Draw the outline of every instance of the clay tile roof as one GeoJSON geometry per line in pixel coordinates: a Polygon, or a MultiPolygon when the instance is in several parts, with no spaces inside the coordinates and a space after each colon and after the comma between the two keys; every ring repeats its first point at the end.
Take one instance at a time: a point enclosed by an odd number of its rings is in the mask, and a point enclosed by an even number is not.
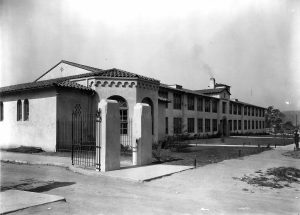
{"type": "Polygon", "coordinates": [[[45,80],[43,81],[32,82],[21,84],[13,85],[5,87],[1,87],[0,90],[0,94],[2,94],[12,92],[27,90],[36,89],[40,89],[55,86],[65,87],[83,90],[93,91],[91,88],[75,83],[67,81],[66,78],[58,78],[56,79],[45,80]]]}
{"type": "Polygon", "coordinates": [[[78,89],[82,90],[93,91],[93,89],[89,87],[87,87],[77,83],[68,81],[64,81],[56,84],[55,85],[63,87],[72,88],[78,89]]]}
{"type": "Polygon", "coordinates": [[[218,88],[214,89],[210,89],[196,90],[195,92],[201,93],[204,94],[218,94],[224,91],[225,90],[229,92],[227,89],[228,88],[218,88]]]}

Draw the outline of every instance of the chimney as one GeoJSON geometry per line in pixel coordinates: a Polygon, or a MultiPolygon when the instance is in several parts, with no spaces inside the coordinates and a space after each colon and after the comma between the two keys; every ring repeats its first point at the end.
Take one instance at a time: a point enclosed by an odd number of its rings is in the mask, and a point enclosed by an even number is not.
{"type": "Polygon", "coordinates": [[[210,78],[209,88],[211,89],[215,89],[215,78],[210,78]]]}

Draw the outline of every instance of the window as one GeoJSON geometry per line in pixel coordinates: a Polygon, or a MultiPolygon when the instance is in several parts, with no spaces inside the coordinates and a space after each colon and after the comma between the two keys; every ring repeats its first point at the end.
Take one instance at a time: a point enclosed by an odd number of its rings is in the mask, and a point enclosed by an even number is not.
{"type": "Polygon", "coordinates": [[[241,115],[241,105],[237,105],[238,107],[238,115],[241,115]]]}
{"type": "Polygon", "coordinates": [[[254,129],[254,120],[252,120],[252,129],[254,129]]]}
{"type": "Polygon", "coordinates": [[[263,118],[265,114],[265,110],[263,108],[262,112],[262,116],[263,118]]]}
{"type": "Polygon", "coordinates": [[[127,135],[128,133],[128,108],[126,100],[123,97],[119,96],[112,96],[108,99],[115,100],[118,102],[120,109],[120,134],[127,135]]]}
{"type": "Polygon", "coordinates": [[[241,130],[241,120],[238,120],[238,130],[241,130]]]}
{"type": "Polygon", "coordinates": [[[194,118],[188,118],[188,133],[194,133],[195,132],[194,127],[194,118]]]}
{"type": "Polygon", "coordinates": [[[262,127],[262,123],[263,122],[259,121],[259,129],[263,128],[262,127]]]}
{"type": "Polygon", "coordinates": [[[248,120],[248,129],[251,129],[251,122],[252,121],[248,120]]]}
{"type": "Polygon", "coordinates": [[[174,125],[173,127],[174,131],[174,134],[180,134],[182,130],[182,118],[174,118],[173,125],[174,125]]]}
{"type": "Polygon", "coordinates": [[[230,110],[230,114],[233,114],[233,103],[231,103],[229,104],[230,110]]]}
{"type": "Polygon", "coordinates": [[[237,113],[237,105],[235,104],[233,104],[233,107],[234,115],[238,114],[237,113]]]}
{"type": "Polygon", "coordinates": [[[225,115],[226,111],[226,102],[222,102],[222,113],[224,113],[225,115]]]}
{"type": "Polygon", "coordinates": [[[209,99],[205,99],[205,112],[210,112],[210,100],[209,99]]]}
{"type": "Polygon", "coordinates": [[[264,129],[265,128],[264,121],[262,121],[262,128],[264,129]]]}
{"type": "Polygon", "coordinates": [[[234,131],[238,130],[237,129],[237,120],[234,120],[234,131]]]}
{"type": "Polygon", "coordinates": [[[25,99],[24,102],[24,121],[28,121],[29,119],[29,103],[28,99],[25,99]]]}
{"type": "Polygon", "coordinates": [[[213,100],[212,103],[212,111],[213,113],[217,113],[218,111],[218,102],[215,100],[213,100]]]}
{"type": "Polygon", "coordinates": [[[217,119],[213,119],[213,131],[217,131],[217,119]]]}
{"type": "Polygon", "coordinates": [[[244,130],[247,130],[247,120],[244,120],[244,130]]]}
{"type": "Polygon", "coordinates": [[[173,101],[174,99],[173,103],[174,101],[173,105],[173,108],[176,109],[181,109],[181,95],[176,93],[173,94],[174,98],[173,101]]]}
{"type": "Polygon", "coordinates": [[[232,127],[233,129],[232,124],[232,120],[229,120],[228,123],[229,123],[229,127],[230,131],[232,131],[232,127]]]}
{"type": "Polygon", "coordinates": [[[195,109],[194,104],[194,96],[190,95],[189,94],[187,99],[188,99],[187,103],[188,101],[188,110],[194,110],[195,109]]]}
{"type": "Polygon", "coordinates": [[[165,134],[168,134],[168,117],[165,117],[165,134]]]}
{"type": "Polygon", "coordinates": [[[247,110],[248,108],[248,116],[250,116],[250,109],[252,108],[248,107],[247,110]]]}
{"type": "MultiPolygon", "coordinates": [[[[168,99],[168,92],[166,91],[159,91],[159,96],[163,98],[168,99]]],[[[168,108],[168,102],[165,102],[165,108],[168,108]]]]}
{"type": "Polygon", "coordinates": [[[198,130],[197,131],[198,133],[202,133],[203,131],[203,119],[202,118],[198,118],[197,123],[197,128],[198,130]]]}
{"type": "Polygon", "coordinates": [[[22,120],[22,102],[23,101],[19,100],[17,102],[17,121],[18,121],[22,120]]]}
{"type": "Polygon", "coordinates": [[[258,115],[258,111],[260,110],[256,109],[256,118],[258,115]]]}
{"type": "Polygon", "coordinates": [[[258,129],[258,121],[256,121],[256,129],[258,129]]]}
{"type": "Polygon", "coordinates": [[[251,108],[252,116],[254,116],[254,107],[251,108]]]}
{"type": "Polygon", "coordinates": [[[2,109],[4,109],[2,100],[0,103],[0,121],[3,121],[4,115],[4,110],[2,109]]]}
{"type": "Polygon", "coordinates": [[[199,97],[198,96],[197,103],[197,111],[203,111],[203,98],[199,97]]]}
{"type": "Polygon", "coordinates": [[[210,130],[210,119],[205,119],[205,132],[210,132],[211,128],[210,130]]]}
{"type": "Polygon", "coordinates": [[[246,117],[247,113],[247,106],[244,106],[244,114],[246,117]]]}

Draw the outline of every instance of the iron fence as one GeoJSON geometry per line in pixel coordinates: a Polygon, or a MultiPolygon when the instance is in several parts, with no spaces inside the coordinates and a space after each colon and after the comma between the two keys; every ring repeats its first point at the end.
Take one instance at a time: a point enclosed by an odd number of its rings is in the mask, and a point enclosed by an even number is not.
{"type": "Polygon", "coordinates": [[[76,165],[88,167],[95,167],[96,165],[96,123],[101,123],[97,119],[97,114],[83,113],[79,110],[75,110],[72,114],[72,165],[76,165]]]}
{"type": "Polygon", "coordinates": [[[126,130],[122,129],[120,130],[122,131],[120,135],[121,153],[123,155],[131,155],[132,151],[132,139],[133,141],[132,134],[132,120],[130,117],[127,123],[127,128],[126,130]]]}

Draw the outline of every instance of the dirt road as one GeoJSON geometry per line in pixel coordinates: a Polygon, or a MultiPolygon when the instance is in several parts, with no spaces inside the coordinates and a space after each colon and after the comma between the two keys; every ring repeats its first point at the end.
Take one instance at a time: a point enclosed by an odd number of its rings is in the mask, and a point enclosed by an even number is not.
{"type": "Polygon", "coordinates": [[[41,192],[64,196],[68,202],[59,202],[31,208],[16,212],[16,214],[298,214],[300,210],[300,185],[292,182],[291,186],[278,189],[255,187],[232,177],[241,177],[245,174],[253,174],[258,170],[265,170],[270,167],[283,166],[291,166],[300,169],[299,159],[282,156],[283,150],[271,150],[263,153],[242,158],[229,160],[176,174],[149,182],[137,183],[105,177],[81,175],[58,167],[31,165],[21,165],[1,163],[1,184],[2,188],[12,187],[22,189],[21,183],[32,182],[22,187],[27,189],[42,184],[52,183],[53,187],[45,186],[37,190],[41,192]]]}

